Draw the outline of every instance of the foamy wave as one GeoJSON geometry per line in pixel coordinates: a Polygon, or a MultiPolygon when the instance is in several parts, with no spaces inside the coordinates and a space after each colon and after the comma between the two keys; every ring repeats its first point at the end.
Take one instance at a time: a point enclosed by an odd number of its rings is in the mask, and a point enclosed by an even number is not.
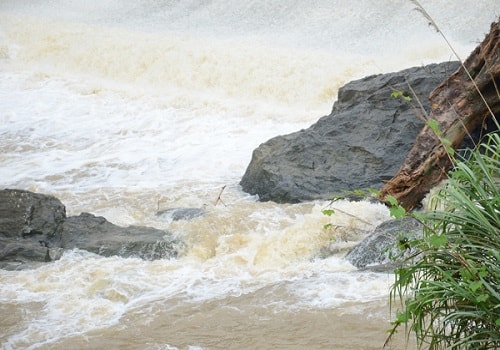
{"type": "MultiPolygon", "coordinates": [[[[150,31],[148,22],[138,25],[139,18],[120,19],[114,18],[91,23],[83,18],[75,22],[76,13],[65,18],[52,19],[21,15],[3,14],[1,18],[6,44],[1,46],[5,57],[9,56],[16,65],[67,77],[82,79],[95,85],[91,92],[106,89],[126,90],[134,96],[160,95],[173,108],[201,109],[205,106],[213,106],[219,110],[236,106],[241,110],[257,106],[289,113],[327,113],[339,87],[349,80],[370,74],[454,58],[442,38],[428,30],[417,12],[411,14],[411,7],[368,2],[364,4],[346,5],[319,4],[321,11],[310,4],[302,4],[304,13],[298,8],[283,9],[263,3],[257,3],[251,8],[262,15],[251,13],[246,26],[239,11],[247,11],[251,9],[235,7],[233,12],[227,10],[223,3],[209,6],[201,4],[198,12],[180,8],[185,17],[176,18],[173,24],[157,19],[150,31]],[[267,16],[261,11],[277,12],[274,26],[261,20],[267,16]],[[326,16],[336,19],[320,26],[316,23],[306,24],[316,16],[321,23],[325,21],[326,16]],[[212,22],[196,17],[208,13],[211,19],[220,17],[222,23],[212,22]],[[396,12],[393,23],[386,20],[384,9],[396,12]],[[241,27],[249,26],[246,33],[241,27]],[[308,10],[312,18],[305,17],[308,10]],[[405,20],[414,16],[413,22],[405,20]],[[311,24],[317,31],[311,32],[311,24]]],[[[453,27],[452,34],[459,38],[454,48],[465,56],[474,45],[470,33],[453,27]]],[[[170,19],[172,9],[159,7],[158,11],[170,19]]],[[[477,27],[475,40],[479,40],[482,34],[477,27]]],[[[117,8],[118,14],[124,10],[117,8]]]]}
{"type": "MultiPolygon", "coordinates": [[[[183,238],[191,249],[179,260],[144,261],[114,257],[105,258],[77,250],[65,252],[62,259],[28,271],[0,271],[0,306],[9,317],[3,320],[0,341],[6,349],[49,347],[65,337],[69,343],[102,328],[147,326],[161,312],[180,311],[172,317],[189,318],[193,309],[205,303],[238,300],[242,307],[257,304],[271,316],[284,309],[362,308],[362,302],[387,298],[390,276],[360,272],[341,258],[342,252],[388,216],[386,207],[363,203],[335,202],[336,215],[328,217],[321,213],[327,203],[284,205],[261,203],[242,193],[237,184],[256,146],[271,137],[304,128],[329,112],[339,86],[353,78],[451,58],[447,47],[408,2],[323,0],[293,1],[293,5],[263,0],[234,2],[228,0],[175,2],[155,0],[126,2],[119,0],[0,1],[0,135],[0,177],[3,185],[54,194],[62,199],[71,215],[86,211],[105,216],[115,223],[150,225],[169,230],[183,238]],[[160,207],[200,207],[208,202],[207,215],[191,221],[163,222],[153,215],[160,207]],[[335,242],[338,254],[320,260],[319,251],[335,242]],[[212,205],[222,186],[227,185],[221,206],[212,205]],[[323,227],[332,223],[332,231],[323,227]]],[[[487,28],[498,7],[493,1],[476,1],[463,17],[467,2],[422,1],[460,51],[465,56],[487,28]]],[[[176,349],[161,336],[144,346],[153,349],[176,349]]]]}
{"type": "MultiPolygon", "coordinates": [[[[160,302],[168,309],[175,309],[177,303],[194,305],[207,301],[258,294],[262,304],[280,308],[327,308],[339,306],[346,303],[380,299],[387,295],[387,281],[377,274],[353,273],[355,267],[338,257],[314,259],[315,252],[331,239],[323,233],[322,222],[324,216],[321,211],[325,204],[319,203],[315,206],[305,205],[277,208],[251,208],[259,218],[249,218],[248,227],[231,225],[237,214],[231,212],[229,218],[210,224],[210,219],[188,222],[183,227],[184,237],[188,239],[190,224],[197,244],[214,250],[214,256],[201,257],[194,247],[192,253],[178,260],[146,261],[113,257],[105,258],[79,250],[65,252],[61,259],[33,270],[15,271],[0,271],[0,302],[22,304],[39,303],[40,309],[31,311],[30,319],[16,324],[16,330],[5,342],[14,348],[36,344],[47,344],[63,337],[75,336],[92,330],[117,324],[126,313],[154,312],[154,304],[160,302]],[[212,231],[213,242],[202,240],[203,231],[212,231]],[[276,290],[287,295],[288,300],[276,300],[276,290]],[[268,225],[261,224],[267,218],[268,225]]],[[[338,208],[352,213],[329,217],[337,225],[346,225],[352,230],[366,226],[369,220],[373,225],[387,217],[387,210],[382,206],[362,202],[358,204],[338,203],[338,208]],[[354,214],[362,220],[352,220],[354,214]]],[[[243,210],[248,203],[235,210],[243,210]]]]}
{"type": "Polygon", "coordinates": [[[128,30],[95,26],[42,21],[32,18],[2,16],[9,39],[21,48],[14,59],[19,66],[28,65],[33,68],[65,76],[75,76],[100,82],[109,87],[128,90],[129,94],[163,96],[175,109],[217,103],[233,99],[236,103],[272,105],[276,108],[309,110],[324,106],[326,112],[335,96],[337,88],[353,73],[349,67],[352,57],[346,57],[340,54],[330,55],[295,49],[281,49],[232,40],[203,39],[169,34],[143,33],[128,30]]]}
{"type": "MultiPolygon", "coordinates": [[[[11,329],[10,336],[1,340],[7,349],[23,348],[34,349],[68,337],[78,336],[90,331],[108,327],[117,324],[126,313],[146,312],[155,315],[155,303],[160,303],[169,310],[175,310],[175,305],[198,304],[206,301],[236,297],[258,292],[263,294],[262,305],[285,308],[308,307],[320,308],[338,306],[351,301],[370,300],[386,296],[386,289],[379,286],[378,277],[366,276],[360,280],[366,282],[364,287],[345,289],[349,285],[360,282],[359,277],[344,273],[322,274],[314,273],[314,263],[309,263],[310,271],[281,273],[276,270],[263,271],[256,276],[242,270],[229,272],[230,266],[219,266],[215,269],[213,264],[200,265],[190,260],[145,262],[132,259],[103,258],[77,251],[64,253],[61,260],[38,269],[12,272],[0,271],[2,302],[10,304],[14,302],[18,305],[26,304],[30,312],[29,320],[22,320],[16,324],[15,330],[11,329]],[[293,291],[297,299],[275,300],[273,289],[281,285],[280,289],[293,291]],[[332,285],[328,290],[332,294],[319,293],[319,289],[327,285],[332,285]],[[42,308],[38,310],[32,306],[38,300],[42,308]]],[[[338,270],[339,261],[335,259],[328,264],[338,270]]],[[[353,269],[345,266],[347,272],[353,269]]]]}

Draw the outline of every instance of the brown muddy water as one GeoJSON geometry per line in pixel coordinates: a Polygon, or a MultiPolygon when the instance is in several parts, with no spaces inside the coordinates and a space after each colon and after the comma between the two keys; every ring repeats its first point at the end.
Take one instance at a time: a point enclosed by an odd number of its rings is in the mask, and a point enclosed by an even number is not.
{"type": "MultiPolygon", "coordinates": [[[[273,137],[302,130],[331,112],[340,85],[365,76],[454,59],[447,44],[429,27],[410,1],[372,0],[345,1],[325,0],[270,1],[62,0],[40,1],[0,0],[0,188],[15,188],[54,195],[62,200],[69,216],[89,212],[120,226],[141,225],[167,230],[186,244],[178,259],[151,261],[113,257],[105,258],[77,250],[66,251],[58,261],[20,270],[0,270],[0,348],[5,349],[328,349],[339,350],[382,349],[391,317],[388,304],[392,275],[358,271],[342,258],[347,251],[389,217],[386,207],[364,202],[338,202],[331,218],[321,213],[330,204],[325,200],[298,204],[259,203],[257,197],[242,192],[238,184],[257,146],[273,137]],[[168,221],[155,216],[156,210],[182,207],[206,209],[208,215],[188,221],[168,221]],[[214,203],[223,186],[222,203],[214,203]]],[[[491,1],[420,1],[451,40],[457,52],[465,58],[498,16],[498,3],[491,1]]],[[[391,348],[403,349],[403,336],[391,348]]]]}
{"type": "MultiPolygon", "coordinates": [[[[390,316],[389,305],[383,301],[370,302],[330,309],[319,309],[315,308],[290,310],[269,305],[262,305],[262,298],[268,293],[261,290],[251,295],[228,298],[191,305],[168,305],[164,302],[153,303],[144,309],[125,313],[118,324],[106,328],[93,330],[81,335],[74,335],[49,344],[37,346],[37,349],[205,349],[325,349],[350,350],[369,350],[382,349],[387,336],[390,316]]],[[[1,312],[4,317],[0,324],[3,330],[13,330],[31,313],[36,311],[36,304],[29,312],[27,308],[20,310],[13,306],[2,305],[1,312]]],[[[384,349],[415,349],[414,346],[407,345],[403,334],[398,334],[384,349]]],[[[32,344],[20,341],[17,348],[29,348],[32,344]]],[[[274,298],[281,288],[273,288],[274,298]]],[[[279,296],[285,300],[285,295],[279,296]]]]}

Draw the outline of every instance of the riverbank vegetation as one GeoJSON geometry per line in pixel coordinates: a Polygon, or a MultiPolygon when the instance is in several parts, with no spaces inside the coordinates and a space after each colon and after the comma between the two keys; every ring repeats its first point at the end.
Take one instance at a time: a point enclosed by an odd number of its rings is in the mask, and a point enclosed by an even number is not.
{"type": "Polygon", "coordinates": [[[432,199],[433,209],[418,217],[424,225],[424,236],[407,243],[417,251],[395,273],[396,277],[391,296],[393,301],[403,305],[403,310],[398,312],[391,335],[404,324],[408,337],[414,332],[420,349],[500,349],[500,293],[499,289],[500,273],[500,133],[497,131],[486,136],[483,142],[466,157],[456,163],[445,185],[432,199]]]}
{"type": "MultiPolygon", "coordinates": [[[[390,331],[387,344],[395,332],[403,327],[408,339],[414,333],[419,349],[500,349],[500,343],[500,172],[500,137],[498,117],[490,102],[497,107],[500,100],[498,77],[498,38],[493,35],[488,46],[476,50],[467,61],[472,62],[475,55],[485,61],[485,84],[479,87],[469,72],[467,65],[462,62],[436,24],[418,1],[412,1],[416,8],[443,37],[461,62],[463,70],[467,73],[468,81],[473,83],[478,102],[486,112],[482,114],[482,128],[489,117],[494,125],[474,148],[461,155],[457,155],[446,135],[441,132],[439,123],[431,124],[435,121],[429,117],[427,124],[441,144],[445,155],[450,161],[451,169],[447,174],[445,184],[430,199],[429,205],[423,213],[406,213],[397,198],[391,197],[386,198],[396,216],[413,216],[423,224],[423,236],[401,244],[403,250],[409,249],[413,252],[395,271],[395,280],[391,293],[391,305],[401,307],[390,331]],[[493,50],[493,60],[486,59],[488,48],[493,50]],[[491,88],[488,101],[484,96],[485,86],[491,88]]],[[[495,33],[498,22],[492,26],[491,33],[495,33]]],[[[467,103],[475,105],[470,97],[467,103]]]]}

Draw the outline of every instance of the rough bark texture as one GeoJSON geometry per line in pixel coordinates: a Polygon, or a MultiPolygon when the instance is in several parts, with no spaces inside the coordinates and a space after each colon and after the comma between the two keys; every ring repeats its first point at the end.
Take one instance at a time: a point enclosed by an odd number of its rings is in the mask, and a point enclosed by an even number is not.
{"type": "MultiPolygon", "coordinates": [[[[431,108],[429,118],[437,121],[444,139],[450,140],[452,148],[457,149],[462,143],[466,135],[485,124],[487,119],[492,117],[490,109],[498,120],[500,112],[500,99],[499,95],[500,81],[500,21],[491,24],[490,32],[483,41],[471,54],[461,67],[433,91],[429,96],[431,108]],[[478,94],[474,81],[488,104],[486,105],[478,94]],[[473,78],[474,83],[467,74],[467,70],[473,78]]],[[[380,196],[382,200],[388,195],[395,197],[404,208],[409,210],[417,206],[432,187],[444,178],[452,165],[449,157],[440,141],[431,128],[425,126],[418,136],[412,149],[396,175],[383,186],[380,196]]]]}

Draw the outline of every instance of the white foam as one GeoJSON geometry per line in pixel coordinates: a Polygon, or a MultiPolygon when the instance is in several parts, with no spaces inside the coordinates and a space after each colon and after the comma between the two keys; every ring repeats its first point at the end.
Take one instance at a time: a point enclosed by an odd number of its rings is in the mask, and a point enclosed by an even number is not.
{"type": "MultiPolygon", "coordinates": [[[[1,66],[9,73],[3,74],[0,84],[1,129],[2,169],[0,174],[6,186],[41,189],[95,188],[107,183],[117,187],[145,187],[184,182],[235,183],[244,171],[255,146],[271,137],[304,128],[329,111],[339,86],[351,78],[382,71],[393,70],[411,65],[450,58],[450,51],[439,36],[428,29],[420,16],[409,5],[366,1],[349,4],[332,2],[298,3],[292,8],[277,6],[260,1],[251,4],[199,3],[197,9],[182,6],[164,7],[158,2],[139,3],[128,8],[120,2],[76,1],[70,7],[56,0],[43,5],[28,5],[15,1],[4,1],[0,8],[1,26],[1,66]]],[[[462,6],[454,4],[448,8],[423,3],[458,38],[457,51],[464,52],[474,46],[471,38],[480,38],[487,25],[480,29],[478,15],[472,22],[461,16],[454,18],[453,13],[462,13],[462,6]]],[[[472,10],[484,15],[495,11],[486,0],[472,10]]]]}
{"type": "MultiPolygon", "coordinates": [[[[307,215],[283,211],[281,222],[255,226],[259,231],[244,231],[239,226],[220,234],[221,226],[212,227],[215,241],[214,255],[202,257],[193,246],[186,256],[179,259],[148,262],[136,259],[104,258],[79,250],[65,252],[61,259],[34,270],[14,271],[0,271],[0,302],[20,304],[41,303],[42,309],[31,316],[29,321],[18,326],[18,332],[7,339],[7,344],[14,348],[26,343],[33,344],[49,343],[62,337],[83,334],[89,330],[115,325],[126,312],[146,312],[157,302],[168,303],[172,300],[172,308],[178,303],[202,303],[209,300],[240,296],[277,285],[282,285],[289,289],[290,300],[279,302],[270,295],[262,302],[289,308],[315,307],[320,308],[339,306],[348,302],[358,302],[386,297],[388,286],[384,279],[375,274],[353,273],[354,267],[337,257],[320,260],[314,258],[316,251],[330,239],[323,234],[321,209],[325,204],[319,204],[306,210],[307,215]]],[[[363,220],[383,220],[387,215],[387,210],[381,206],[361,202],[358,215],[363,220]]],[[[366,226],[363,222],[353,222],[349,216],[329,217],[334,223],[350,225],[353,230],[356,225],[366,226]]],[[[271,219],[277,212],[269,210],[261,210],[260,215],[271,219]]],[[[198,230],[196,245],[211,245],[201,238],[198,230]]],[[[350,210],[356,214],[357,210],[354,205],[350,210]]],[[[338,205],[348,207],[348,202],[338,205]]]]}
{"type": "MultiPolygon", "coordinates": [[[[408,2],[380,1],[295,1],[293,5],[259,0],[250,2],[204,1],[177,2],[149,1],[90,0],[29,2],[2,0],[0,7],[0,185],[51,193],[62,198],[70,215],[89,210],[119,224],[150,224],[176,232],[190,247],[185,256],[177,260],[147,262],[133,259],[104,258],[76,250],[66,252],[60,260],[33,270],[11,272],[0,270],[0,302],[27,310],[30,317],[21,321],[11,333],[4,335],[6,349],[47,346],[58,339],[117,324],[126,312],[153,312],[156,301],[194,303],[264,291],[266,305],[287,308],[329,308],[387,297],[389,281],[386,275],[359,273],[339,256],[317,259],[318,251],[337,240],[340,251],[388,217],[385,207],[360,203],[338,202],[336,215],[328,217],[320,213],[327,203],[288,205],[257,203],[256,199],[242,193],[237,185],[255,147],[273,136],[303,129],[330,111],[339,86],[351,79],[374,73],[392,71],[414,65],[452,59],[449,49],[408,2]],[[153,216],[158,204],[162,209],[176,206],[199,207],[208,203],[207,216],[190,221],[166,223],[153,216]],[[287,300],[275,300],[271,291],[275,287],[288,292],[287,300]],[[225,184],[224,203],[214,207],[214,199],[225,184]],[[348,230],[328,230],[322,228],[329,223],[348,230]]],[[[498,14],[498,7],[493,1],[477,1],[463,14],[468,2],[422,1],[463,57],[469,53],[498,14]]],[[[167,344],[155,344],[156,348],[175,348],[167,344]]]]}
{"type": "MultiPolygon", "coordinates": [[[[228,4],[222,1],[199,5],[196,11],[189,7],[176,9],[170,6],[159,7],[155,14],[147,17],[134,16],[129,11],[146,10],[152,8],[152,3],[133,5],[128,9],[120,3],[112,1],[103,6],[99,1],[91,13],[79,11],[79,7],[93,7],[82,2],[69,7],[55,3],[40,8],[7,2],[2,20],[7,45],[17,48],[11,60],[16,64],[57,74],[78,76],[97,85],[106,83],[135,94],[162,94],[170,106],[190,108],[208,103],[227,108],[228,101],[236,99],[236,105],[254,108],[261,105],[290,114],[300,109],[299,114],[322,111],[327,112],[339,86],[348,80],[368,74],[449,59],[452,53],[442,38],[427,28],[424,19],[408,4],[402,3],[396,6],[390,1],[373,3],[366,0],[350,4],[330,2],[300,3],[291,8],[256,2],[250,6],[243,4],[228,4]],[[8,13],[29,14],[36,17],[27,17],[8,13]],[[100,10],[100,16],[90,16],[100,10]],[[385,16],[391,12],[390,22],[385,16]]],[[[489,1],[484,2],[470,10],[479,11],[472,21],[457,15],[462,13],[462,6],[455,5],[444,8],[424,3],[436,16],[436,22],[443,21],[443,32],[451,32],[457,37],[456,50],[466,56],[487,29],[496,8],[489,1]],[[484,18],[484,26],[480,26],[479,14],[484,18]]]]}
{"type": "Polygon", "coordinates": [[[208,182],[226,181],[241,175],[254,147],[262,140],[272,137],[278,124],[283,131],[292,131],[302,124],[263,121],[266,128],[252,128],[253,120],[242,116],[212,113],[199,118],[185,111],[168,108],[158,108],[147,99],[131,101],[112,93],[85,96],[73,92],[68,84],[57,80],[37,82],[34,86],[11,93],[13,87],[23,85],[29,77],[12,75],[0,83],[0,90],[11,98],[0,101],[1,107],[8,112],[0,117],[4,136],[2,142],[3,156],[2,178],[11,184],[17,184],[24,187],[36,184],[43,189],[47,183],[56,188],[76,185],[80,188],[102,187],[106,182],[118,187],[139,187],[160,186],[180,181],[191,182],[199,181],[208,182]]]}
{"type": "MultiPolygon", "coordinates": [[[[28,5],[15,1],[5,1],[0,9],[1,25],[1,65],[7,72],[0,83],[0,106],[5,113],[1,116],[2,177],[6,186],[40,189],[97,188],[109,183],[116,187],[148,187],[183,182],[236,183],[244,170],[256,145],[276,135],[287,133],[306,127],[329,111],[339,86],[353,77],[449,58],[451,53],[440,37],[431,32],[408,5],[365,1],[350,4],[330,2],[298,3],[292,8],[277,6],[260,1],[251,4],[199,3],[197,9],[182,6],[164,7],[158,2],[139,3],[128,8],[120,2],[76,1],[70,7],[56,0],[43,5],[28,5]],[[393,11],[390,20],[384,17],[388,11],[393,11]]],[[[444,27],[455,32],[461,53],[472,46],[471,37],[481,37],[481,29],[460,16],[461,26],[444,23],[444,27]]],[[[447,9],[424,3],[437,17],[447,19],[463,7],[455,5],[447,9]]],[[[480,13],[484,15],[492,4],[482,1],[480,13]]],[[[473,23],[481,22],[475,17],[473,23]]]]}

